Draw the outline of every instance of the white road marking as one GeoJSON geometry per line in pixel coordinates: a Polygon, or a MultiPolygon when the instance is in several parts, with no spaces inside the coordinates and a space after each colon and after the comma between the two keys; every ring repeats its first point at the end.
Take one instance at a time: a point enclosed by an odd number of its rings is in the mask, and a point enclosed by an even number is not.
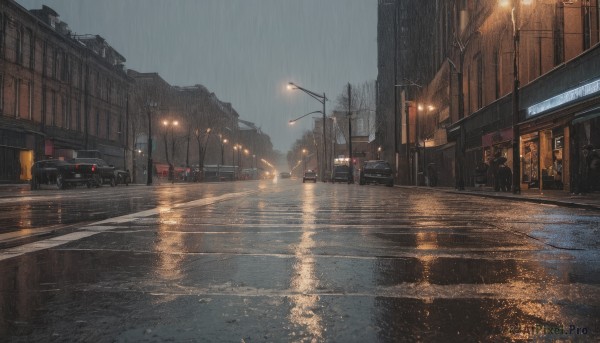
{"type": "Polygon", "coordinates": [[[205,206],[224,201],[233,199],[237,199],[257,192],[255,191],[247,191],[245,192],[231,193],[209,198],[194,200],[189,202],[177,204],[170,207],[159,207],[152,209],[108,219],[89,224],[79,229],[79,231],[48,239],[35,242],[4,250],[0,254],[0,261],[5,260],[30,253],[56,247],[62,245],[103,232],[117,228],[115,225],[102,225],[107,223],[121,224],[175,209],[182,209],[205,206]]]}

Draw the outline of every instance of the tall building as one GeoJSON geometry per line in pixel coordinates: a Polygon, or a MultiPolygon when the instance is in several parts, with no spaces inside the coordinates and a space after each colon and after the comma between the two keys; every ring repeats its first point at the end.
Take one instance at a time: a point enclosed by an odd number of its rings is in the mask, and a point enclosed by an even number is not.
{"type": "Polygon", "coordinates": [[[47,158],[72,158],[78,150],[99,150],[108,162],[117,166],[124,166],[125,156],[127,114],[127,92],[130,81],[123,68],[125,59],[98,35],[75,35],[52,8],[45,6],[40,9],[28,11],[12,0],[2,0],[0,7],[0,182],[14,182],[30,180],[30,167],[34,161],[47,158]]]}

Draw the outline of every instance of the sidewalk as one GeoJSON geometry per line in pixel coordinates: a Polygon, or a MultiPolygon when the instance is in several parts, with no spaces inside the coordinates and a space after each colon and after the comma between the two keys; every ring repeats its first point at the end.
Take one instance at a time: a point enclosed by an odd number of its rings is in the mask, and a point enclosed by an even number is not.
{"type": "Polygon", "coordinates": [[[560,190],[542,190],[534,189],[522,190],[520,194],[514,194],[510,192],[496,192],[490,187],[466,187],[464,191],[459,191],[451,187],[436,187],[414,186],[407,186],[399,185],[395,187],[425,189],[435,191],[441,191],[449,193],[506,199],[516,201],[523,201],[536,203],[551,204],[561,206],[591,209],[596,210],[600,210],[600,193],[598,192],[581,195],[576,195],[560,190]]]}

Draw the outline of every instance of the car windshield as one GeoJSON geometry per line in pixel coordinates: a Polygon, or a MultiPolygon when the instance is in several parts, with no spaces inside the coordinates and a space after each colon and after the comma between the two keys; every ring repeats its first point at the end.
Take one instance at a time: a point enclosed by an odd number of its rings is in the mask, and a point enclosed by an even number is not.
{"type": "Polygon", "coordinates": [[[388,169],[390,168],[388,163],[384,161],[377,161],[375,162],[370,162],[366,163],[365,168],[366,169],[388,169]]]}
{"type": "Polygon", "coordinates": [[[72,160],[74,161],[72,162],[95,164],[99,166],[104,166],[108,165],[101,160],[92,158],[77,158],[72,160]]]}

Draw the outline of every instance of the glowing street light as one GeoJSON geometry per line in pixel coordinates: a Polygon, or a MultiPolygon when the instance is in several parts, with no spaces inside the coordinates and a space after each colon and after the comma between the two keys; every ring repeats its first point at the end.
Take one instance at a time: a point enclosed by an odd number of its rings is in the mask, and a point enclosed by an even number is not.
{"type": "Polygon", "coordinates": [[[323,114],[322,123],[323,127],[322,130],[322,134],[323,142],[322,140],[323,148],[323,154],[321,160],[320,172],[321,180],[325,182],[325,174],[327,167],[327,160],[326,145],[327,147],[326,138],[326,101],[328,100],[325,93],[319,94],[299,86],[292,82],[289,82],[287,86],[288,90],[298,89],[302,91],[310,96],[319,102],[323,105],[322,116],[323,114]]]}

